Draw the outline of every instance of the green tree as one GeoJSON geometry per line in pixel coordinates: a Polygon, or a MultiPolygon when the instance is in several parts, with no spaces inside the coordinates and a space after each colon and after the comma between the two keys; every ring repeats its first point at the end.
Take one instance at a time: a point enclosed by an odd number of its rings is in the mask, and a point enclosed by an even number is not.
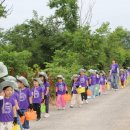
{"type": "Polygon", "coordinates": [[[62,24],[65,25],[65,29],[66,29],[72,32],[76,30],[78,26],[78,19],[79,21],[78,12],[78,7],[77,0],[50,0],[49,3],[49,7],[52,8],[56,8],[55,14],[57,17],[62,19],[64,23],[62,24]]]}

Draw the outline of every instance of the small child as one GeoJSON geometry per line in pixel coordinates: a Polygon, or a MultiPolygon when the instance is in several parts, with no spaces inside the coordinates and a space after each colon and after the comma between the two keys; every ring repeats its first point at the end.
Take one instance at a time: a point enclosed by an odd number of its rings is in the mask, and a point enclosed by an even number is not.
{"type": "Polygon", "coordinates": [[[16,111],[15,102],[13,98],[12,99],[13,91],[14,83],[10,81],[4,81],[0,83],[0,88],[1,86],[2,90],[0,93],[0,130],[12,130],[13,124],[17,124],[17,118],[16,111]]]}
{"type": "Polygon", "coordinates": [[[85,101],[88,105],[87,95],[87,91],[86,93],[87,89],[88,89],[88,78],[85,74],[85,69],[80,69],[79,73],[80,75],[78,79],[79,82],[81,86],[85,88],[86,89],[85,93],[84,91],[82,94],[81,92],[82,103],[83,105],[83,100],[85,100],[85,101]]]}
{"type": "Polygon", "coordinates": [[[57,77],[58,81],[56,84],[56,91],[57,103],[57,107],[59,111],[61,108],[64,110],[66,106],[66,101],[64,99],[64,95],[68,93],[67,88],[67,86],[65,82],[64,81],[64,77],[62,75],[58,75],[57,77]]]}
{"type": "Polygon", "coordinates": [[[106,83],[106,78],[103,72],[100,72],[99,82],[100,86],[100,94],[105,94],[106,89],[105,91],[105,89],[106,85],[105,87],[106,83]]]}
{"type": "MultiPolygon", "coordinates": [[[[17,80],[18,86],[20,90],[19,94],[20,98],[19,104],[20,110],[23,114],[29,109],[33,109],[32,99],[32,95],[30,89],[28,88],[29,86],[28,82],[26,78],[22,76],[18,77],[17,76],[17,80]]],[[[24,124],[22,126],[25,130],[29,130],[30,126],[29,125],[29,120],[28,122],[25,118],[24,124]]]]}
{"type": "Polygon", "coordinates": [[[33,107],[34,109],[37,113],[37,121],[41,119],[41,102],[43,101],[44,97],[44,91],[42,87],[40,86],[42,83],[42,81],[38,78],[34,78],[33,81],[33,85],[34,87],[32,89],[33,103],[33,107]]]}
{"type": "Polygon", "coordinates": [[[90,77],[90,83],[91,85],[90,90],[91,88],[93,98],[95,98],[96,94],[97,80],[97,75],[95,71],[93,71],[91,76],[90,77]]]}
{"type": "Polygon", "coordinates": [[[48,118],[50,116],[49,111],[49,104],[50,100],[49,102],[50,98],[50,92],[49,87],[50,89],[50,83],[49,85],[47,74],[44,72],[40,72],[39,75],[40,80],[41,79],[43,83],[42,86],[44,90],[44,95],[45,105],[46,111],[45,109],[46,112],[44,116],[46,118],[48,118]]]}
{"type": "Polygon", "coordinates": [[[120,76],[121,88],[124,88],[125,86],[125,79],[126,79],[124,70],[122,69],[120,69],[120,76]]]}
{"type": "Polygon", "coordinates": [[[76,74],[75,73],[72,77],[72,96],[70,108],[71,107],[72,109],[77,102],[78,107],[80,107],[81,103],[81,94],[78,94],[76,90],[76,87],[77,89],[80,85],[79,80],[78,82],[78,77],[80,77],[76,74]]]}

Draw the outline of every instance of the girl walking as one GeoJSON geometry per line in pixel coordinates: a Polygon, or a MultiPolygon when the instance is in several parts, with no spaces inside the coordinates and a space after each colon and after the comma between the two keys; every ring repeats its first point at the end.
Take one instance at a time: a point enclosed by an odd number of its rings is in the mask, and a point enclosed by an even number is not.
{"type": "Polygon", "coordinates": [[[49,112],[49,108],[50,96],[50,92],[49,88],[50,90],[50,85],[48,81],[48,77],[46,73],[44,72],[40,72],[39,75],[39,77],[43,83],[42,86],[44,90],[44,95],[45,105],[46,111],[45,109],[46,112],[44,116],[46,118],[48,118],[50,116],[49,112]]]}
{"type": "Polygon", "coordinates": [[[64,77],[62,75],[58,75],[57,78],[58,82],[56,84],[56,90],[57,104],[57,108],[58,110],[63,109],[64,110],[66,106],[66,101],[64,99],[64,95],[68,93],[67,88],[67,86],[65,82],[64,81],[64,77]]]}
{"type": "Polygon", "coordinates": [[[81,103],[81,94],[78,94],[76,90],[78,87],[79,89],[80,84],[78,80],[78,77],[80,77],[76,74],[75,73],[72,77],[72,93],[71,106],[69,107],[73,108],[77,102],[78,107],[80,107],[81,103]]]}

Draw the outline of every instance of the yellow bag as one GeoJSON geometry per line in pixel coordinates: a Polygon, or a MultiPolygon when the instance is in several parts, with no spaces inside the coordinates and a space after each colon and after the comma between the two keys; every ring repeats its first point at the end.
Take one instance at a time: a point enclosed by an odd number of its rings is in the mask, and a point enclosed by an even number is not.
{"type": "Polygon", "coordinates": [[[17,124],[13,126],[12,130],[21,130],[20,126],[17,124]]]}
{"type": "Polygon", "coordinates": [[[111,87],[109,82],[107,82],[106,85],[106,89],[109,90],[110,90],[110,86],[111,87]]]}
{"type": "Polygon", "coordinates": [[[85,92],[85,87],[80,87],[76,89],[77,93],[80,94],[85,92]]]}

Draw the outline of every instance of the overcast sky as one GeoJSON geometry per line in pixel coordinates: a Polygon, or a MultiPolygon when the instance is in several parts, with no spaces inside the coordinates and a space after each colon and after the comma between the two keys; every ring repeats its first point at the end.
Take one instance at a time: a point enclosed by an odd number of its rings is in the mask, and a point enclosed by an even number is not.
{"type": "MultiPolygon", "coordinates": [[[[93,16],[91,25],[94,26],[98,27],[100,25],[104,22],[109,21],[111,25],[112,28],[114,28],[118,26],[122,26],[130,30],[130,0],[95,0],[96,3],[95,4],[93,11],[93,16]]],[[[47,5],[47,4],[49,0],[6,0],[6,4],[8,8],[13,7],[13,10],[11,14],[5,19],[0,19],[0,28],[4,28],[7,29],[14,26],[14,25],[19,24],[26,20],[27,19],[32,18],[32,10],[36,10],[38,12],[39,16],[43,16],[47,17],[54,13],[54,10],[49,9],[49,8],[47,5]]],[[[85,3],[82,5],[84,5],[82,13],[83,17],[84,16],[86,12],[88,5],[88,1],[90,0],[81,0],[85,3]]]]}

